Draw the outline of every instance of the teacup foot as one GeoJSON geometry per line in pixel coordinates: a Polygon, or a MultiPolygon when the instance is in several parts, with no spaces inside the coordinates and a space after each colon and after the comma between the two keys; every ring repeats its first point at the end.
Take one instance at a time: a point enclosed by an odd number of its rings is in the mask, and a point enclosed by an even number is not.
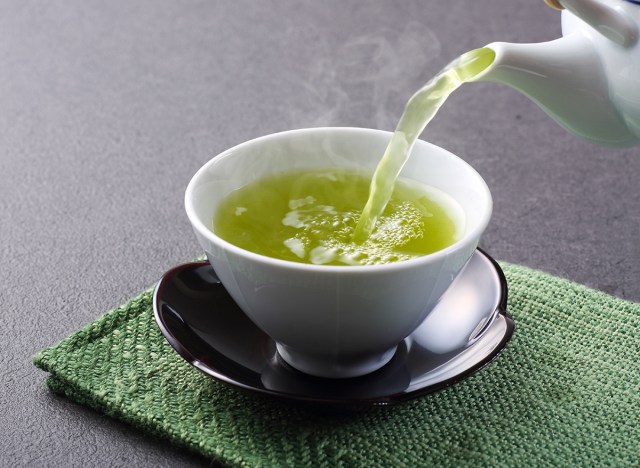
{"type": "Polygon", "coordinates": [[[313,376],[327,378],[335,378],[337,379],[359,377],[373,372],[379,369],[388,363],[392,359],[397,349],[397,345],[384,352],[355,357],[334,357],[310,355],[282,344],[276,343],[277,352],[284,361],[292,367],[299,371],[313,376]]]}

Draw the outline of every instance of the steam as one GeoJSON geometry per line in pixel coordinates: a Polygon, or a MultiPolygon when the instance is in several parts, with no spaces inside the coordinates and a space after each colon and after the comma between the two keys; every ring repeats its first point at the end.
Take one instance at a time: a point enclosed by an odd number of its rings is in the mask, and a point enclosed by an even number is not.
{"type": "MultiPolygon", "coordinates": [[[[406,101],[429,77],[429,62],[439,56],[440,44],[434,33],[418,22],[409,22],[404,28],[397,31],[387,28],[350,38],[335,50],[326,51],[309,67],[308,76],[302,84],[306,99],[299,108],[291,109],[292,126],[358,126],[394,130],[406,101]]],[[[324,47],[330,47],[325,40],[324,47]]]]}

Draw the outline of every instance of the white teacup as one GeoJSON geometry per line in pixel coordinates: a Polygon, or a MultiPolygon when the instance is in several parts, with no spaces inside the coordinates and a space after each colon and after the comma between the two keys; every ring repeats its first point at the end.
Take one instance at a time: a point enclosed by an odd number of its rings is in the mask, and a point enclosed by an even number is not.
{"type": "Polygon", "coordinates": [[[296,169],[337,167],[374,170],[392,134],[378,130],[354,128],[313,128],[276,133],[243,143],[213,158],[198,171],[188,185],[185,197],[186,210],[199,242],[227,291],[252,321],[276,341],[278,353],[289,364],[300,371],[317,376],[339,378],[360,376],[377,370],[391,359],[399,343],[421,324],[474,252],[491,216],[492,200],[488,187],[479,174],[463,160],[440,147],[418,140],[400,176],[443,190],[457,201],[464,213],[462,238],[454,244],[440,251],[407,261],[371,266],[331,266],[296,263],[263,256],[237,247],[218,237],[211,229],[215,212],[222,199],[233,190],[265,176],[296,169]]]}

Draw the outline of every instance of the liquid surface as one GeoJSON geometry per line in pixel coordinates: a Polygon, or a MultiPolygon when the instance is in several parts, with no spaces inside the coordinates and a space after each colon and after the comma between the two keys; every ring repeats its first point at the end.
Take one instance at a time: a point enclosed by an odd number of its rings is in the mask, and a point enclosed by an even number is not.
{"type": "Polygon", "coordinates": [[[462,210],[452,198],[437,189],[403,181],[396,183],[386,207],[379,216],[377,224],[365,241],[356,243],[353,239],[355,229],[369,192],[370,175],[338,169],[321,170],[287,173],[259,180],[233,192],[224,199],[215,214],[213,230],[219,237],[241,248],[266,256],[297,262],[326,265],[367,265],[388,263],[410,259],[440,250],[452,244],[459,238],[463,223],[462,210]]]}
{"type": "Polygon", "coordinates": [[[357,242],[364,242],[372,233],[375,226],[391,197],[396,179],[409,156],[414,143],[451,93],[464,83],[471,80],[489,67],[495,59],[495,52],[487,47],[465,53],[448,65],[422,88],[411,97],[381,160],[378,165],[371,181],[370,194],[355,231],[353,239],[357,242]]]}

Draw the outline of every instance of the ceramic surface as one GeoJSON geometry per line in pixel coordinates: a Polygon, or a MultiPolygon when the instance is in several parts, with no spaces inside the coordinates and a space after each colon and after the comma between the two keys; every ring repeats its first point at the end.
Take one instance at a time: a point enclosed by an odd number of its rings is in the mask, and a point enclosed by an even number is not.
{"type": "Polygon", "coordinates": [[[491,215],[492,199],[486,184],[478,173],[460,158],[441,148],[418,140],[401,175],[440,189],[455,199],[463,210],[465,219],[462,237],[458,242],[438,252],[411,260],[384,265],[366,266],[332,266],[295,263],[262,256],[239,248],[217,237],[210,228],[217,205],[230,191],[267,175],[293,169],[339,167],[373,171],[387,146],[391,133],[377,130],[350,128],[318,128],[285,132],[264,137],[241,144],[214,158],[199,170],[190,182],[185,195],[186,210],[200,244],[231,297],[254,322],[277,342],[282,355],[288,363],[305,372],[322,377],[353,377],[371,372],[385,364],[392,356],[396,346],[421,323],[472,255],[491,215]]]}
{"type": "Polygon", "coordinates": [[[561,0],[562,5],[567,9],[562,12],[562,39],[536,44],[515,44],[498,42],[486,45],[497,53],[494,64],[477,77],[475,81],[494,81],[506,84],[528,96],[569,132],[598,144],[617,147],[637,145],[640,141],[640,44],[639,40],[640,7],[637,3],[624,0],[561,0]]]}
{"type": "Polygon", "coordinates": [[[424,323],[412,334],[401,342],[389,363],[377,371],[362,377],[347,379],[326,379],[309,376],[292,368],[279,358],[275,342],[246,317],[224,288],[207,262],[185,264],[170,270],[158,284],[154,297],[155,318],[165,337],[183,358],[202,371],[216,379],[250,392],[277,397],[290,401],[325,403],[337,405],[386,405],[400,402],[439,390],[463,379],[480,369],[497,356],[512,336],[515,324],[506,311],[507,283],[499,266],[487,254],[477,251],[456,281],[424,323]]]}

